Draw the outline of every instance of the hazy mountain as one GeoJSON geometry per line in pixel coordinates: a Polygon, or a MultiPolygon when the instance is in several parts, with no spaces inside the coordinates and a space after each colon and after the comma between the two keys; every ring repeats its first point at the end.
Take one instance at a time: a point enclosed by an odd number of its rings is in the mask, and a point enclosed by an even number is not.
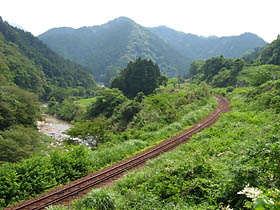
{"type": "Polygon", "coordinates": [[[82,66],[65,59],[54,52],[50,49],[37,38],[30,33],[11,26],[0,17],[0,76],[6,78],[10,83],[14,83],[22,88],[36,93],[41,97],[46,96],[53,88],[60,87],[66,88],[71,87],[75,88],[78,87],[91,88],[95,87],[95,83],[90,72],[82,66]]]}
{"type": "Polygon", "coordinates": [[[190,64],[193,60],[207,58],[223,54],[225,57],[234,58],[241,57],[246,51],[251,50],[258,46],[262,46],[266,44],[264,40],[255,35],[250,33],[246,33],[239,36],[225,37],[210,37],[206,38],[191,34],[187,34],[173,30],[167,27],[145,28],[128,18],[121,17],[99,26],[83,27],[78,29],[68,28],[54,28],[40,35],[39,38],[52,49],[61,55],[67,58],[91,69],[96,79],[103,82],[108,83],[111,77],[116,75],[117,70],[124,68],[129,61],[135,61],[137,57],[145,58],[149,58],[158,64],[162,72],[170,76],[176,76],[187,72],[190,64]]]}
{"type": "Polygon", "coordinates": [[[59,28],[51,29],[38,37],[52,49],[63,56],[87,67],[91,69],[96,79],[103,81],[108,82],[111,76],[116,75],[116,71],[126,66],[129,61],[135,61],[138,57],[151,59],[158,64],[162,72],[170,76],[175,76],[179,73],[187,72],[186,71],[191,60],[179,53],[173,48],[148,29],[137,24],[132,20],[124,17],[120,17],[103,25],[88,27],[83,27],[78,29],[66,28],[59,28]]]}
{"type": "Polygon", "coordinates": [[[173,47],[181,53],[187,55],[193,59],[205,59],[217,56],[222,55],[227,58],[237,58],[241,57],[244,53],[257,47],[261,47],[267,44],[263,39],[254,34],[250,33],[245,33],[238,36],[230,36],[218,37],[214,36],[206,37],[199,36],[192,34],[184,34],[186,33],[176,31],[170,28],[163,26],[159,26],[161,27],[150,28],[150,30],[164,40],[173,47]]]}

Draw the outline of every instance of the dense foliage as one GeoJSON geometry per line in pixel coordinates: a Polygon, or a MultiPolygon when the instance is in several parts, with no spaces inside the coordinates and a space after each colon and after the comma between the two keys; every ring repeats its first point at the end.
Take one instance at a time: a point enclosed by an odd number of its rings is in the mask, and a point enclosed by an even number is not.
{"type": "Polygon", "coordinates": [[[50,141],[47,137],[43,135],[38,133],[36,129],[36,120],[40,118],[40,115],[37,97],[35,94],[25,91],[17,87],[8,85],[3,82],[4,85],[0,85],[0,163],[7,162],[15,162],[21,159],[29,157],[34,154],[40,153],[46,150],[46,144],[50,141]]]}
{"type": "Polygon", "coordinates": [[[97,96],[95,101],[88,107],[87,114],[86,114],[88,119],[89,119],[102,115],[108,118],[111,117],[116,107],[118,106],[127,100],[127,98],[122,94],[120,90],[116,89],[105,89],[98,92],[97,91],[97,96]]]}
{"type": "MultiPolygon", "coordinates": [[[[111,209],[239,209],[279,209],[280,205],[279,178],[280,135],[279,96],[280,91],[279,80],[275,81],[269,81],[263,85],[249,88],[225,89],[215,90],[221,94],[225,94],[231,101],[231,112],[223,115],[214,126],[201,132],[193,137],[192,141],[184,145],[149,162],[144,169],[130,173],[109,188],[104,188],[97,191],[93,190],[93,194],[101,191],[104,198],[110,198],[111,209]]],[[[91,198],[91,194],[87,197],[73,203],[72,207],[56,207],[56,209],[79,209],[85,205],[87,200],[91,198]]],[[[90,209],[88,206],[83,208],[90,209]]]]}
{"type": "Polygon", "coordinates": [[[0,73],[4,75],[9,81],[14,83],[24,89],[34,92],[39,95],[41,99],[48,100],[49,98],[49,94],[58,87],[65,88],[79,88],[89,89],[95,87],[95,83],[90,73],[84,68],[79,65],[64,59],[45,46],[38,38],[34,37],[31,33],[20,30],[11,26],[0,18],[0,73]]]}
{"type": "Polygon", "coordinates": [[[0,164],[7,162],[16,162],[22,159],[29,158],[35,154],[41,154],[41,153],[45,154],[48,150],[47,146],[53,141],[48,137],[40,133],[36,129],[29,127],[25,127],[21,125],[14,125],[5,130],[0,130],[0,164]]]}
{"type": "Polygon", "coordinates": [[[120,17],[103,25],[88,27],[83,27],[78,29],[66,28],[61,28],[51,29],[38,37],[52,49],[64,57],[69,59],[89,68],[92,72],[96,80],[104,83],[109,86],[110,77],[111,78],[117,75],[117,71],[124,68],[130,61],[134,61],[140,57],[144,59],[150,59],[157,63],[164,74],[174,77],[178,74],[184,74],[188,67],[190,61],[187,57],[181,54],[171,47],[164,41],[147,29],[137,24],[133,21],[124,17],[120,17]]]}
{"type": "Polygon", "coordinates": [[[204,81],[210,84],[214,87],[242,86],[246,86],[250,85],[257,86],[266,82],[270,80],[274,80],[279,79],[280,73],[279,64],[280,39],[278,38],[270,44],[263,48],[257,48],[253,51],[243,56],[243,58],[234,60],[230,59],[226,59],[222,56],[212,58],[205,60],[196,61],[191,64],[189,76],[193,82],[198,83],[204,81]]]}
{"type": "Polygon", "coordinates": [[[258,86],[267,82],[271,80],[275,80],[278,78],[280,78],[280,66],[268,64],[269,65],[250,66],[243,68],[243,69],[237,76],[237,85],[242,86],[248,86],[246,85],[254,86],[258,86]]]}
{"type": "Polygon", "coordinates": [[[73,100],[68,99],[64,99],[61,103],[58,103],[54,101],[50,100],[48,104],[47,114],[55,115],[58,119],[60,119],[71,122],[72,121],[77,121],[83,118],[83,113],[84,113],[82,109],[79,105],[75,104],[73,100]]]}
{"type": "MultiPolygon", "coordinates": [[[[272,58],[269,56],[261,62],[267,49],[277,58],[278,47],[274,42],[261,52],[256,60],[247,63],[242,59],[233,60],[217,57],[203,61],[193,62],[192,69],[193,81],[205,85],[201,82],[205,81],[216,87],[228,87],[221,89],[213,89],[216,93],[224,95],[231,100],[231,111],[221,117],[215,125],[194,136],[191,142],[180,147],[175,150],[149,162],[143,170],[129,173],[125,178],[116,182],[112,187],[100,190],[105,198],[110,198],[111,209],[280,209],[279,179],[280,135],[280,96],[279,65],[270,62],[272,58]],[[235,89],[232,85],[237,86],[235,89]]],[[[73,203],[72,207],[56,207],[56,209],[79,209],[85,205],[87,197],[73,203]]]]}
{"type": "Polygon", "coordinates": [[[267,46],[262,52],[260,56],[260,60],[261,64],[269,64],[280,65],[280,39],[278,36],[278,39],[277,39],[267,46]]]}
{"type": "MultiPolygon", "coordinates": [[[[182,90],[177,92],[163,92],[159,89],[160,93],[154,94],[156,95],[144,96],[141,92],[133,99],[128,99],[117,89],[106,89],[98,92],[96,99],[92,104],[88,106],[85,115],[85,119],[93,121],[90,126],[90,121],[86,121],[87,126],[82,127],[79,122],[74,128],[70,129],[69,134],[75,133],[74,137],[85,137],[87,132],[89,135],[91,130],[94,128],[93,124],[98,125],[95,121],[101,121],[95,117],[106,117],[102,119],[107,122],[106,124],[111,131],[117,135],[124,134],[130,136],[139,136],[141,132],[151,131],[155,131],[181,119],[182,115],[186,112],[185,108],[186,104],[193,104],[195,101],[210,97],[211,92],[206,84],[201,84],[200,88],[196,85],[188,87],[188,91],[186,92],[182,90]],[[135,133],[135,128],[138,131],[135,133]],[[93,126],[90,130],[89,128],[91,126],[93,126]]],[[[172,86],[169,83],[169,88],[172,86]]]]}
{"type": "Polygon", "coordinates": [[[84,68],[59,56],[46,47],[39,39],[34,37],[31,33],[25,32],[11,26],[0,17],[0,146],[1,150],[0,155],[0,163],[7,162],[16,162],[22,159],[31,157],[32,155],[44,153],[49,150],[48,146],[52,140],[46,136],[38,132],[36,126],[36,122],[40,117],[39,103],[38,99],[45,101],[49,100],[53,107],[53,113],[61,109],[59,117],[69,119],[79,116],[80,108],[71,105],[70,97],[76,98],[93,96],[96,85],[90,73],[84,68]]]}
{"type": "MultiPolygon", "coordinates": [[[[111,117],[104,115],[109,110],[102,110],[99,117],[91,117],[87,120],[81,121],[76,123],[74,128],[69,131],[72,136],[85,137],[85,141],[95,150],[90,150],[81,146],[69,147],[66,151],[60,150],[50,151],[48,155],[40,156],[35,156],[29,159],[14,164],[6,163],[0,166],[0,203],[2,208],[15,202],[27,199],[36,194],[40,193],[56,186],[85,175],[89,172],[95,171],[126,158],[169,137],[174,135],[208,115],[216,107],[216,100],[210,94],[209,87],[204,84],[200,87],[195,85],[184,89],[174,90],[172,84],[170,84],[162,89],[157,89],[158,93],[154,95],[138,97],[133,100],[127,98],[115,108],[111,117]],[[94,144],[98,140],[98,145],[94,144]],[[92,136],[95,138],[88,138],[92,136]]],[[[94,192],[93,194],[97,193],[96,197],[91,197],[86,201],[90,205],[96,205],[91,203],[95,203],[95,199],[99,199],[111,206],[110,196],[106,197],[102,192],[94,192]]],[[[109,97],[115,98],[124,97],[121,92],[116,90],[116,94],[109,97]]],[[[101,98],[102,94],[107,95],[110,90],[98,93],[101,98]]],[[[106,103],[110,106],[114,106],[116,103],[106,103]]]]}
{"type": "Polygon", "coordinates": [[[35,95],[25,91],[19,88],[11,86],[0,86],[0,130],[4,130],[13,125],[19,125],[31,126],[35,127],[35,121],[39,116],[39,110],[37,98],[35,95]]]}
{"type": "Polygon", "coordinates": [[[236,59],[234,60],[230,59],[226,59],[222,56],[211,58],[204,61],[196,61],[191,64],[190,72],[191,78],[192,80],[196,82],[205,81],[215,87],[221,87],[232,86],[236,85],[237,81],[237,78],[236,78],[238,74],[242,69],[245,64],[244,60],[240,59],[236,59]]]}
{"type": "Polygon", "coordinates": [[[144,60],[138,59],[134,62],[132,62],[128,63],[127,67],[121,71],[119,76],[113,79],[111,83],[111,88],[117,88],[121,90],[125,96],[129,97],[130,98],[134,98],[137,94],[141,92],[145,94],[146,95],[153,93],[154,90],[158,87],[159,87],[161,80],[162,77],[160,73],[159,67],[150,60],[144,60]]]}
{"type": "Polygon", "coordinates": [[[4,163],[0,168],[0,207],[4,207],[9,204],[30,198],[54,187],[79,178],[87,174],[90,168],[90,163],[88,160],[89,150],[84,147],[72,147],[65,151],[55,150],[50,153],[49,156],[35,156],[29,159],[24,160],[14,164],[4,163]]]}
{"type": "MultiPolygon", "coordinates": [[[[97,92],[94,99],[87,99],[91,103],[86,107],[81,107],[78,102],[73,104],[73,100],[94,95],[92,89],[95,85],[88,72],[81,67],[58,57],[44,46],[41,42],[30,34],[11,27],[0,18],[0,175],[0,209],[41,193],[122,160],[175,135],[206,116],[214,109],[216,102],[207,83],[215,87],[228,87],[221,89],[214,89],[216,93],[225,95],[232,100],[231,113],[226,114],[212,127],[194,136],[193,141],[148,163],[146,168],[139,173],[133,172],[109,188],[92,191],[89,195],[68,207],[49,207],[53,209],[211,209],[280,209],[279,179],[280,135],[279,131],[280,119],[280,93],[279,38],[262,50],[253,52],[242,59],[226,59],[222,56],[195,62],[191,66],[191,80],[199,85],[184,84],[181,77],[170,80],[166,87],[156,88],[162,79],[158,67],[151,61],[138,59],[135,63],[130,63],[111,84],[118,84],[123,93],[117,89],[105,89],[97,92]],[[50,140],[36,131],[35,122],[39,117],[38,96],[25,90],[34,91],[41,99],[49,100],[49,111],[64,119],[79,121],[67,132],[73,137],[79,137],[81,143],[86,145],[92,149],[80,145],[54,149],[46,146],[50,140]],[[70,73],[64,76],[68,69],[70,73]],[[179,89],[175,89],[177,83],[179,89]]],[[[123,21],[130,24],[134,40],[145,36],[146,30],[129,20],[121,18],[104,26],[109,27],[117,22],[122,25],[123,21]]],[[[108,78],[115,74],[111,65],[108,71],[108,78]]],[[[75,140],[68,139],[67,144],[78,144],[75,140]]],[[[132,44],[131,52],[140,46],[132,44]]]]}

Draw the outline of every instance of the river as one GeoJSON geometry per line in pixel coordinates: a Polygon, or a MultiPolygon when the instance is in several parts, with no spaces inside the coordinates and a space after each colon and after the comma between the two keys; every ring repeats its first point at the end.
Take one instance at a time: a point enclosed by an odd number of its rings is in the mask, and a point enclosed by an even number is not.
{"type": "Polygon", "coordinates": [[[42,115],[44,121],[38,121],[37,124],[39,131],[40,132],[53,138],[56,139],[57,143],[58,144],[60,145],[64,139],[68,138],[69,136],[63,133],[67,130],[72,127],[69,123],[65,121],[59,120],[53,116],[45,114],[42,115]]]}

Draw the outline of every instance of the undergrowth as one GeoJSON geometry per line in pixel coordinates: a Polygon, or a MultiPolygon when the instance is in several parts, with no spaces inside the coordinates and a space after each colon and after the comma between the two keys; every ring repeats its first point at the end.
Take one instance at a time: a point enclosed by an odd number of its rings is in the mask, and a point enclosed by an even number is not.
{"type": "MultiPolygon", "coordinates": [[[[0,166],[0,207],[3,208],[24,200],[28,199],[58,186],[79,178],[91,172],[96,171],[133,155],[167,138],[175,135],[208,115],[215,108],[217,103],[214,97],[210,96],[210,90],[206,95],[198,85],[185,90],[169,92],[159,90],[159,93],[148,97],[142,102],[146,104],[136,117],[127,125],[127,129],[119,133],[109,133],[110,140],[98,145],[93,151],[83,146],[68,146],[64,149],[58,148],[51,152],[46,156],[36,156],[14,164],[7,163],[0,166]],[[147,118],[148,112],[159,113],[161,115],[155,114],[160,118],[147,118]],[[176,117],[169,111],[168,110],[174,111],[176,117]],[[144,121],[141,119],[145,119],[145,123],[141,125],[144,121]]],[[[100,200],[95,202],[101,202],[100,200]]]]}
{"type": "MultiPolygon", "coordinates": [[[[176,149],[148,162],[144,169],[128,173],[124,178],[116,182],[111,187],[102,189],[103,195],[109,196],[116,209],[167,209],[280,209],[280,193],[277,189],[280,183],[280,158],[280,116],[276,112],[274,104],[266,103],[260,99],[263,92],[251,98],[252,89],[251,88],[236,89],[229,93],[225,92],[231,100],[231,112],[225,114],[217,121],[215,125],[195,135],[189,143],[181,146],[176,149]],[[250,190],[256,192],[260,192],[255,199],[245,193],[250,190]]],[[[74,203],[70,209],[80,209],[87,197],[74,203]]]]}

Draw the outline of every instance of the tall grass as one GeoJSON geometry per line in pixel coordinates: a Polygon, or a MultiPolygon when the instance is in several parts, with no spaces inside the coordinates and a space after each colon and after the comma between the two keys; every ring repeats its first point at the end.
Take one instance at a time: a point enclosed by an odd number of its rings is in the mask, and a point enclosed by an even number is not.
{"type": "MultiPolygon", "coordinates": [[[[257,111],[251,106],[240,92],[244,91],[237,90],[230,94],[232,103],[231,112],[223,115],[216,123],[213,127],[207,129],[195,135],[189,143],[181,146],[174,150],[148,162],[145,168],[139,171],[134,171],[129,173],[122,179],[118,181],[109,188],[104,189],[104,192],[111,195],[117,209],[230,209],[244,209],[244,206],[248,200],[245,195],[237,194],[248,184],[254,187],[262,189],[265,192],[278,187],[280,183],[279,179],[280,135],[279,124],[280,126],[280,116],[271,109],[257,111]]],[[[171,127],[182,127],[182,122],[175,122],[171,127]]],[[[275,204],[275,209],[279,208],[279,199],[275,204]]],[[[278,199],[271,194],[267,194],[272,199],[278,199]]],[[[252,205],[246,208],[247,209],[253,209],[252,205]]],[[[187,117],[182,121],[188,121],[189,117],[187,117]]]]}
{"type": "MultiPolygon", "coordinates": [[[[62,184],[78,178],[90,172],[96,171],[114,163],[132,156],[168,138],[177,134],[198,121],[210,114],[215,107],[217,103],[214,97],[209,97],[209,93],[204,96],[203,88],[196,86],[195,88],[187,90],[182,90],[170,92],[162,92],[145,98],[143,108],[124,132],[112,135],[109,141],[99,145],[96,149],[91,151],[76,147],[72,151],[71,147],[62,153],[59,151],[54,152],[51,156],[42,157],[34,157],[29,161],[34,165],[29,165],[24,177],[29,177],[33,174],[40,174],[46,180],[53,180],[49,188],[53,188],[58,184],[62,184]],[[40,165],[36,165],[36,161],[40,162],[41,158],[44,162],[55,166],[54,170],[44,166],[47,164],[40,165]],[[156,113],[157,118],[149,118],[150,111],[156,113]],[[83,155],[79,156],[79,151],[83,151],[83,155]]],[[[10,170],[8,171],[4,168],[0,168],[0,181],[1,194],[4,198],[0,198],[0,207],[5,207],[21,200],[24,200],[48,190],[49,183],[43,185],[35,180],[31,187],[27,182],[20,181],[18,170],[25,164],[28,165],[28,160],[23,163],[20,163],[15,167],[11,165],[7,166],[10,170]],[[29,192],[18,190],[24,188],[25,184],[29,186],[29,192]],[[13,175],[18,179],[13,179],[13,175]]]]}

